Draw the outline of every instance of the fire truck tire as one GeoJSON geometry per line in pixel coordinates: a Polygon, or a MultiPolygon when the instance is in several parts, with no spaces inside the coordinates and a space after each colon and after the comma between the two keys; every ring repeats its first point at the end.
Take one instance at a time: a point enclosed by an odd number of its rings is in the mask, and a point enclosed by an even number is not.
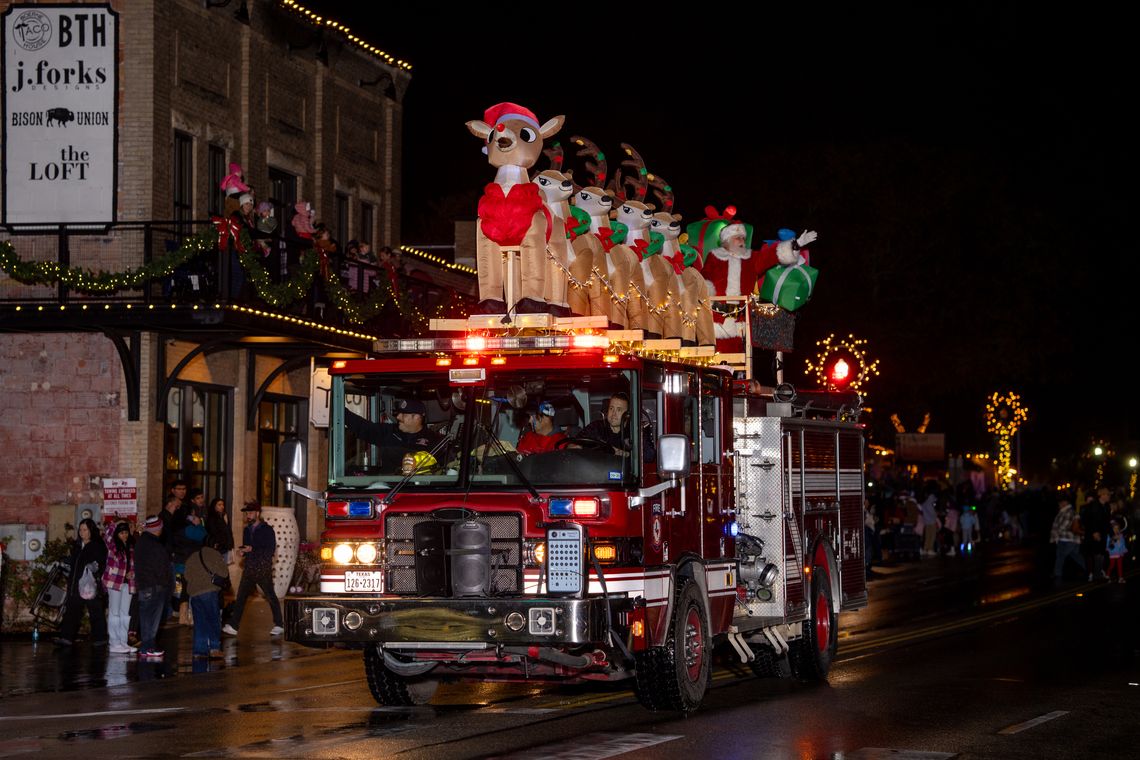
{"type": "Polygon", "coordinates": [[[383,656],[377,647],[371,646],[364,649],[364,666],[369,689],[376,702],[383,706],[413,706],[427,704],[435,693],[439,683],[435,678],[401,676],[393,672],[384,665],[383,656]]]}
{"type": "Polygon", "coordinates": [[[646,708],[655,711],[690,712],[697,709],[702,701],[710,679],[712,647],[706,611],[696,584],[688,579],[681,581],[677,589],[669,637],[664,646],[651,648],[637,654],[635,690],[639,700],[646,708]]]}
{"type": "Polygon", "coordinates": [[[748,664],[755,675],[760,678],[778,677],[783,675],[780,668],[780,663],[781,657],[777,656],[775,652],[771,647],[765,646],[752,646],[752,652],[755,659],[748,664]]]}
{"type": "Polygon", "coordinates": [[[805,683],[825,681],[837,649],[838,635],[838,617],[834,607],[830,582],[825,568],[817,566],[812,568],[811,599],[809,618],[803,623],[803,636],[795,642],[789,658],[796,678],[805,683]]]}

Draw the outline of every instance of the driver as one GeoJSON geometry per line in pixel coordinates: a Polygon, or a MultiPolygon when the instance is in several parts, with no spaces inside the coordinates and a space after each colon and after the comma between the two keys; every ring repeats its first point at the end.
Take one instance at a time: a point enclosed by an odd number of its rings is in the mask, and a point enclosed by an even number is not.
{"type": "Polygon", "coordinates": [[[345,413],[345,426],[359,438],[372,444],[383,447],[401,447],[432,450],[443,437],[425,426],[426,408],[422,401],[414,399],[404,399],[398,403],[396,413],[396,424],[371,422],[346,408],[345,413]]]}
{"type": "MultiPolygon", "coordinates": [[[[629,410],[630,405],[628,395],[624,392],[617,392],[610,397],[602,419],[593,421],[580,432],[579,437],[597,440],[610,446],[616,455],[627,455],[631,449],[631,442],[622,434],[622,423],[629,410]]],[[[646,426],[642,430],[644,462],[655,462],[656,453],[650,429],[646,426]]]]}
{"type": "Polygon", "coordinates": [[[567,437],[564,433],[557,430],[554,421],[556,410],[551,402],[545,401],[530,410],[529,417],[530,430],[526,431],[520,438],[516,447],[516,451],[525,456],[554,450],[556,444],[567,437]]]}

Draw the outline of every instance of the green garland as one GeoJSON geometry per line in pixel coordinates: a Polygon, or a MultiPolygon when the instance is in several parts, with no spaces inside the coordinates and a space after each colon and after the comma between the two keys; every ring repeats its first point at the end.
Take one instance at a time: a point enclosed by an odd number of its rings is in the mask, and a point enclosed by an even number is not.
{"type": "Polygon", "coordinates": [[[394,293],[390,282],[382,272],[379,281],[366,296],[356,296],[345,286],[336,273],[329,271],[325,277],[326,290],[335,305],[350,323],[361,324],[373,318],[391,303],[402,315],[406,315],[408,308],[407,298],[400,294],[394,293]]]}
{"type": "Polygon", "coordinates": [[[300,255],[299,270],[286,281],[279,283],[272,282],[269,274],[262,265],[260,256],[252,245],[248,234],[244,229],[241,233],[241,241],[246,251],[237,253],[239,260],[258,296],[268,304],[277,307],[283,307],[303,298],[308,294],[318,267],[318,257],[315,250],[311,249],[300,255]]]}
{"type": "MultiPolygon", "coordinates": [[[[140,289],[150,280],[170,275],[177,267],[203,254],[215,251],[218,243],[217,232],[210,231],[187,238],[179,249],[156,259],[141,267],[120,273],[98,272],[64,266],[54,262],[26,262],[19,258],[10,242],[0,240],[0,268],[14,279],[27,284],[48,284],[62,283],[74,290],[89,294],[109,294],[122,290],[140,289]]],[[[246,230],[241,230],[240,239],[244,252],[237,251],[238,258],[259,298],[273,307],[284,307],[308,296],[319,267],[319,256],[313,248],[301,254],[298,270],[285,282],[273,283],[246,230]]],[[[326,290],[336,308],[353,324],[364,324],[393,304],[402,317],[427,322],[428,318],[411,304],[404,292],[395,292],[388,278],[383,275],[368,295],[357,295],[346,287],[335,272],[327,271],[323,278],[326,290]]],[[[437,314],[453,310],[457,302],[453,292],[449,301],[436,306],[437,314]]]]}
{"type": "Polygon", "coordinates": [[[0,268],[15,280],[28,284],[41,284],[46,285],[61,283],[76,291],[88,294],[103,295],[123,290],[137,290],[153,279],[170,275],[177,267],[215,247],[218,237],[210,231],[186,239],[178,250],[159,257],[140,267],[117,273],[98,272],[62,265],[57,262],[26,262],[19,258],[10,242],[0,240],[0,268]]]}

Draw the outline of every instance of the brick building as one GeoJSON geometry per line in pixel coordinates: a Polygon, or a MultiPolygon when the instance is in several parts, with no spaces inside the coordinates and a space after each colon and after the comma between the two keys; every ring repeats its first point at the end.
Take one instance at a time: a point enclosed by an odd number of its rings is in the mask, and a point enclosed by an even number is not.
{"type": "MultiPolygon", "coordinates": [[[[378,328],[346,319],[330,304],[303,303],[275,309],[272,298],[226,290],[227,256],[213,249],[202,257],[217,262],[208,276],[182,273],[190,293],[174,288],[180,270],[151,277],[141,285],[96,292],[60,282],[28,282],[0,269],[0,524],[44,526],[57,537],[81,505],[101,504],[101,477],[137,478],[140,511],[156,512],[169,483],[178,476],[233,505],[247,498],[297,506],[303,534],[315,538],[319,520],[305,502],[286,495],[274,473],[276,444],[294,434],[309,442],[311,488],[324,485],[324,430],[309,423],[312,369],[369,350],[378,328]]],[[[225,199],[218,188],[231,163],[239,163],[259,199],[269,199],[284,223],[296,201],[307,200],[337,238],[399,243],[402,98],[411,76],[409,67],[331,19],[322,19],[291,0],[113,0],[109,5],[118,16],[116,220],[100,229],[46,230],[8,223],[0,232],[22,262],[53,262],[104,274],[149,266],[184,245],[190,235],[210,230],[209,217],[222,213],[225,199]]],[[[416,280],[435,290],[424,298],[439,300],[441,291],[473,289],[469,275],[409,255],[413,267],[432,271],[416,280]]],[[[37,7],[0,1],[0,13],[37,7]]]]}

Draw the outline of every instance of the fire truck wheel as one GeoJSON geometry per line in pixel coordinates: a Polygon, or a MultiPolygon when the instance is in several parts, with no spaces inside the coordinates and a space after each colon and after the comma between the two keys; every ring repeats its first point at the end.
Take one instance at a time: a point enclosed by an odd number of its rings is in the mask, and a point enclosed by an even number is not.
{"type": "Polygon", "coordinates": [[[385,667],[383,657],[377,647],[369,646],[364,651],[364,664],[369,690],[378,704],[385,706],[412,706],[428,704],[439,684],[438,679],[422,677],[406,677],[393,672],[385,667]]]}
{"type": "Polygon", "coordinates": [[[796,678],[804,682],[818,682],[826,679],[837,648],[838,636],[838,617],[834,608],[830,582],[825,568],[817,566],[812,568],[811,598],[810,615],[803,625],[803,635],[795,644],[790,658],[796,678]]]}
{"type": "Polygon", "coordinates": [[[781,659],[770,646],[752,646],[752,652],[755,658],[749,665],[754,674],[760,678],[778,677],[782,675],[780,667],[780,663],[781,659]]]}
{"type": "Polygon", "coordinates": [[[654,647],[637,654],[635,689],[640,702],[650,710],[692,712],[701,704],[710,679],[712,646],[706,611],[696,584],[692,580],[682,579],[678,585],[668,640],[664,647],[654,647]]]}

